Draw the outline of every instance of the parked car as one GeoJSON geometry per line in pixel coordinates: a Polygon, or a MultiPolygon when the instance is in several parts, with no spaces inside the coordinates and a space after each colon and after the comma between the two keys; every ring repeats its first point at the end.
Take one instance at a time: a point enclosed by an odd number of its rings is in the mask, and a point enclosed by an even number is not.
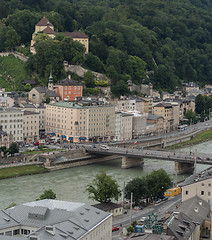
{"type": "Polygon", "coordinates": [[[39,141],[35,141],[34,144],[35,146],[39,146],[39,141]]]}
{"type": "Polygon", "coordinates": [[[109,147],[106,145],[101,145],[101,147],[100,148],[105,150],[109,150],[109,147]]]}
{"type": "Polygon", "coordinates": [[[119,230],[119,227],[112,226],[112,232],[115,231],[119,230]]]}
{"type": "Polygon", "coordinates": [[[139,225],[140,223],[142,226],[145,222],[145,220],[146,222],[148,218],[147,217],[143,217],[137,221],[139,225]]]}

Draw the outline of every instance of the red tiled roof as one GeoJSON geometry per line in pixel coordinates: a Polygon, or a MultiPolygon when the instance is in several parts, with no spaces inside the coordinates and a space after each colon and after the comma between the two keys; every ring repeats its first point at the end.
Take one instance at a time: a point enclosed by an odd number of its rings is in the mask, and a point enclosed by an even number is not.
{"type": "Polygon", "coordinates": [[[49,27],[46,28],[42,31],[46,34],[55,34],[55,31],[53,30],[49,27]]]}
{"type": "Polygon", "coordinates": [[[53,26],[51,22],[49,22],[49,21],[45,16],[35,25],[38,26],[53,26]]]}
{"type": "Polygon", "coordinates": [[[88,38],[88,35],[84,34],[86,33],[78,32],[64,32],[64,35],[67,36],[71,37],[72,38],[88,38]]]}

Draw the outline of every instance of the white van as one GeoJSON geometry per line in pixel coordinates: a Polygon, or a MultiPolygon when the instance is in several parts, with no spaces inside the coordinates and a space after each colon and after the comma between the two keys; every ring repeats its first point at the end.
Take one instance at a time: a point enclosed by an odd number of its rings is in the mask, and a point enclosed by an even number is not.
{"type": "Polygon", "coordinates": [[[100,148],[105,150],[109,150],[109,147],[106,145],[101,145],[101,147],[100,148]]]}

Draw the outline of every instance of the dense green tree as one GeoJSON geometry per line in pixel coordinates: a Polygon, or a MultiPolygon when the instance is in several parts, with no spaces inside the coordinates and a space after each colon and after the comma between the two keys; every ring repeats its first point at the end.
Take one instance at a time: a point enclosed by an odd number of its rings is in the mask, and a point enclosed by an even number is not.
{"type": "Polygon", "coordinates": [[[146,64],[143,60],[136,56],[129,56],[129,58],[126,63],[126,71],[131,77],[131,79],[138,83],[142,83],[142,81],[145,77],[145,68],[146,64]]]}
{"type": "Polygon", "coordinates": [[[54,193],[52,189],[47,189],[49,190],[44,190],[44,193],[40,195],[38,199],[35,200],[51,199],[56,199],[56,193],[54,193]]]}
{"type": "Polygon", "coordinates": [[[127,95],[131,92],[130,91],[128,87],[127,83],[122,80],[120,81],[118,81],[117,84],[112,86],[111,90],[114,95],[114,96],[118,97],[127,95]]]}
{"type": "Polygon", "coordinates": [[[188,123],[191,124],[192,123],[196,123],[197,121],[196,113],[191,110],[188,110],[185,114],[185,118],[188,119],[188,123]]]}
{"type": "Polygon", "coordinates": [[[5,24],[8,26],[12,27],[20,37],[20,43],[26,43],[30,41],[31,39],[32,33],[34,32],[35,24],[38,22],[39,18],[43,15],[40,15],[34,12],[32,12],[28,10],[20,10],[18,11],[17,11],[13,14],[8,16],[5,20],[5,24]]]}
{"type": "Polygon", "coordinates": [[[91,53],[89,53],[86,55],[85,64],[88,68],[93,70],[94,71],[102,73],[104,72],[104,65],[99,58],[91,53]]]}
{"type": "Polygon", "coordinates": [[[6,146],[2,146],[1,148],[0,146],[0,152],[3,152],[3,154],[5,157],[8,152],[8,148],[7,150],[6,146]]]}
{"type": "Polygon", "coordinates": [[[146,197],[147,195],[147,186],[146,182],[144,178],[135,178],[128,182],[125,188],[125,198],[129,200],[131,199],[131,191],[133,194],[133,203],[134,201],[136,205],[138,205],[141,199],[146,197]]]}
{"type": "Polygon", "coordinates": [[[8,151],[13,157],[14,155],[14,154],[19,152],[19,148],[17,144],[17,143],[14,142],[10,144],[8,151]]]}
{"type": "MultiPolygon", "coordinates": [[[[171,92],[175,89],[176,85],[180,86],[183,81],[197,81],[202,84],[208,83],[211,84],[212,74],[212,49],[211,45],[212,39],[212,18],[211,16],[212,4],[211,0],[194,0],[186,1],[182,6],[182,1],[178,0],[174,1],[154,0],[143,1],[133,0],[112,0],[101,0],[97,1],[89,0],[73,1],[47,0],[30,1],[24,0],[0,0],[0,51],[13,49],[18,43],[29,45],[35,25],[45,14],[54,25],[56,31],[85,31],[89,36],[89,51],[98,58],[90,58],[86,67],[96,71],[104,68],[107,74],[111,75],[112,84],[116,84],[121,79],[127,81],[122,77],[128,74],[133,82],[141,82],[140,76],[144,74],[136,69],[137,63],[128,66],[131,56],[137,57],[146,63],[144,71],[155,71],[147,80],[153,82],[154,88],[166,90],[171,92]],[[14,28],[18,38],[10,31],[14,28]]],[[[79,49],[81,44],[72,48],[66,41],[65,46],[59,44],[64,58],[62,59],[74,64],[83,64],[84,60],[84,56],[79,49]]],[[[38,73],[43,79],[47,72],[50,64],[45,64],[42,71],[38,73]]],[[[63,73],[63,68],[52,73],[57,77],[63,73]]],[[[50,57],[55,64],[58,57],[56,53],[55,58],[50,57]]],[[[30,70],[37,71],[37,67],[33,66],[30,70]]],[[[32,63],[35,58],[31,58],[32,63]]],[[[62,38],[57,40],[61,42],[62,38]]]]}
{"type": "Polygon", "coordinates": [[[156,171],[153,171],[149,174],[146,177],[147,187],[148,191],[147,196],[155,198],[156,197],[163,195],[167,188],[168,189],[171,185],[171,180],[170,176],[166,173],[164,169],[160,169],[156,171]]]}
{"type": "Polygon", "coordinates": [[[9,29],[6,34],[5,49],[6,50],[10,51],[15,49],[15,48],[20,42],[20,37],[14,29],[9,29]]]}
{"type": "Polygon", "coordinates": [[[94,88],[95,86],[94,74],[90,71],[89,70],[85,73],[84,74],[84,78],[85,84],[87,88],[94,88]]]}
{"type": "Polygon", "coordinates": [[[195,105],[196,109],[195,110],[197,114],[202,114],[200,113],[205,111],[205,106],[206,102],[205,104],[205,99],[203,95],[199,94],[196,98],[195,101],[195,105]]]}
{"type": "Polygon", "coordinates": [[[86,189],[88,192],[89,199],[90,198],[97,201],[101,203],[105,203],[110,201],[112,199],[116,199],[114,200],[118,201],[118,199],[121,194],[118,183],[110,176],[105,173],[105,171],[101,170],[96,176],[96,177],[91,184],[88,184],[86,189]]]}

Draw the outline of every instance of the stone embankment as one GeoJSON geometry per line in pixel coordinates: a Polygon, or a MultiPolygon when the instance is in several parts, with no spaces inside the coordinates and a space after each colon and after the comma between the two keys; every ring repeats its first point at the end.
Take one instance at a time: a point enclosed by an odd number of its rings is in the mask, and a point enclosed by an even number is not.
{"type": "Polygon", "coordinates": [[[9,51],[7,52],[0,52],[0,56],[3,57],[11,55],[13,55],[17,58],[24,62],[26,62],[27,61],[29,57],[26,56],[16,51],[9,51]]]}
{"type": "MultiPolygon", "coordinates": [[[[79,65],[65,65],[65,71],[69,71],[73,72],[82,78],[84,77],[84,75],[88,70],[79,65]]],[[[92,71],[92,72],[98,81],[108,81],[110,84],[110,79],[103,74],[96,72],[92,71]]]]}

